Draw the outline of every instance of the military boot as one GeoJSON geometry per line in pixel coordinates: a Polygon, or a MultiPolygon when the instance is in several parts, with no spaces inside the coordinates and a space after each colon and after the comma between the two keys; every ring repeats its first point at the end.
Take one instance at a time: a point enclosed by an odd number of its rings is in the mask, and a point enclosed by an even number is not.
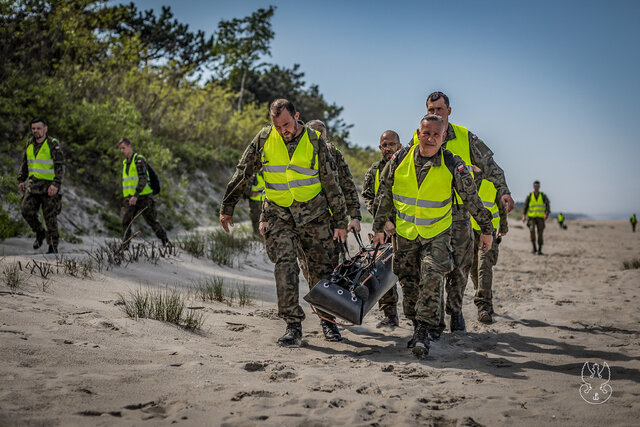
{"type": "Polygon", "coordinates": [[[428,325],[424,322],[418,321],[414,336],[415,336],[415,345],[412,350],[412,353],[419,359],[423,359],[428,355],[430,347],[428,335],[428,325]]]}
{"type": "Polygon", "coordinates": [[[56,246],[50,245],[49,244],[47,254],[57,254],[58,252],[58,250],[56,246]]]}
{"type": "Polygon", "coordinates": [[[322,329],[326,340],[333,342],[341,341],[342,339],[340,332],[336,324],[332,322],[326,320],[322,320],[321,323],[322,329]]]}
{"type": "Polygon", "coordinates": [[[394,328],[399,326],[399,320],[397,316],[398,315],[390,315],[388,316],[384,316],[386,317],[375,326],[378,328],[394,328]]]}
{"type": "Polygon", "coordinates": [[[413,335],[411,339],[407,342],[407,348],[413,348],[415,347],[416,337],[416,332],[418,324],[418,321],[414,319],[411,319],[412,322],[414,327],[413,335]]]}
{"type": "Polygon", "coordinates": [[[428,332],[428,337],[430,341],[437,341],[440,339],[441,335],[441,331],[437,329],[429,329],[428,332]]]}
{"type": "Polygon", "coordinates": [[[482,323],[491,323],[492,321],[491,311],[487,309],[480,309],[478,312],[478,320],[482,323]]]}
{"type": "Polygon", "coordinates": [[[539,255],[543,255],[542,250],[542,245],[539,245],[537,254],[539,255]]]}
{"type": "Polygon", "coordinates": [[[296,322],[294,323],[288,323],[286,329],[285,334],[277,340],[277,345],[285,347],[300,347],[302,343],[302,327],[300,322],[296,322]]]}
{"type": "Polygon", "coordinates": [[[466,329],[465,321],[462,312],[459,312],[461,313],[451,315],[450,324],[450,328],[451,332],[458,331],[465,331],[466,329]]]}
{"type": "Polygon", "coordinates": [[[537,247],[535,242],[532,242],[533,248],[533,249],[532,253],[535,254],[538,252],[537,247]]]}
{"type": "Polygon", "coordinates": [[[41,247],[44,240],[46,236],[46,234],[45,230],[41,230],[41,231],[36,232],[36,237],[33,243],[33,249],[38,249],[41,247]]]}

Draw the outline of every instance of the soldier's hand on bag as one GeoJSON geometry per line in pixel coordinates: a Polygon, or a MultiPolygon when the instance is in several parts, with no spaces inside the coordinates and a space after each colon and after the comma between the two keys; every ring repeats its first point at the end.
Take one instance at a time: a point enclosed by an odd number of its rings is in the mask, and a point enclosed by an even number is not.
{"type": "Polygon", "coordinates": [[[523,213],[522,220],[523,224],[526,220],[526,217],[523,213]]]}
{"type": "Polygon", "coordinates": [[[361,227],[360,222],[358,219],[352,219],[347,228],[347,231],[352,232],[350,231],[355,230],[358,234],[361,230],[361,227]]]}
{"type": "Polygon", "coordinates": [[[49,196],[53,196],[57,194],[58,190],[58,188],[52,184],[52,185],[49,186],[48,190],[48,194],[49,196]]]}
{"type": "Polygon", "coordinates": [[[132,196],[129,200],[129,205],[131,206],[135,206],[137,203],[137,198],[136,196],[132,196]]]}
{"type": "Polygon", "coordinates": [[[504,194],[501,198],[503,204],[507,209],[507,213],[511,212],[514,208],[515,203],[510,194],[504,194]]]}
{"type": "Polygon", "coordinates": [[[480,238],[479,246],[478,246],[483,252],[484,253],[488,252],[491,248],[493,240],[493,238],[491,234],[482,234],[480,238]]]}
{"type": "Polygon", "coordinates": [[[384,232],[378,232],[380,233],[375,233],[372,243],[372,245],[374,248],[385,243],[386,240],[384,232]]]}
{"type": "Polygon", "coordinates": [[[25,184],[24,182],[20,182],[18,186],[19,186],[19,191],[22,193],[26,192],[25,191],[25,184]]]}
{"type": "Polygon", "coordinates": [[[223,228],[226,233],[229,233],[229,226],[233,227],[234,225],[232,215],[228,215],[224,214],[221,213],[219,217],[220,222],[223,228]]]}
{"type": "Polygon", "coordinates": [[[395,224],[393,222],[389,221],[388,220],[385,224],[384,228],[384,232],[387,236],[391,236],[395,234],[396,232],[395,224]]]}
{"type": "Polygon", "coordinates": [[[548,219],[549,213],[545,213],[544,220],[546,221],[548,219]]]}
{"type": "Polygon", "coordinates": [[[269,227],[269,223],[265,221],[259,223],[259,231],[262,236],[265,236],[266,231],[267,232],[269,227]]]}
{"type": "Polygon", "coordinates": [[[346,240],[346,229],[335,229],[334,231],[333,240],[338,240],[344,243],[346,240]]]}

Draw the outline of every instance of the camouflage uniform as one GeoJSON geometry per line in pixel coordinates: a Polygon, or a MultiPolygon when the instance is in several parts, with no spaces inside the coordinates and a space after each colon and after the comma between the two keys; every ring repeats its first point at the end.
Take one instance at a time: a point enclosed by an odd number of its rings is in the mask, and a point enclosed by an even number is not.
{"type": "Polygon", "coordinates": [[[252,196],[252,187],[258,184],[257,174],[252,176],[249,183],[245,189],[244,196],[248,199],[249,209],[249,214],[252,225],[253,233],[259,236],[260,235],[259,228],[260,217],[262,212],[262,201],[254,200],[250,199],[252,196]]]}
{"type": "MultiPolygon", "coordinates": [[[[474,254],[473,263],[470,274],[475,290],[474,302],[479,311],[486,310],[490,313],[493,313],[492,295],[492,282],[493,274],[492,269],[496,264],[498,259],[500,239],[498,239],[495,233],[491,249],[485,253],[481,252],[478,247],[480,236],[480,232],[474,229],[474,254]]],[[[499,193],[497,193],[495,201],[498,207],[500,219],[498,234],[507,235],[508,230],[507,211],[501,202],[499,193]]],[[[477,183],[482,182],[481,174],[476,174],[475,178],[477,183]]]]}
{"type": "MultiPolygon", "coordinates": [[[[329,207],[333,213],[333,219],[336,228],[345,229],[347,225],[345,201],[337,181],[337,167],[333,158],[329,155],[326,145],[322,139],[316,139],[314,131],[309,133],[312,144],[317,148],[317,156],[319,167],[319,174],[322,190],[316,197],[307,202],[295,202],[287,208],[279,206],[265,198],[260,222],[269,222],[269,227],[265,236],[266,250],[271,261],[275,263],[274,272],[278,298],[278,315],[288,323],[300,322],[306,317],[299,303],[299,269],[296,259],[298,243],[302,246],[303,252],[310,269],[310,287],[321,278],[329,275],[337,264],[336,252],[325,248],[333,248],[331,225],[329,207]]],[[[238,164],[236,170],[227,187],[221,207],[221,214],[232,215],[235,206],[240,199],[250,177],[262,167],[262,156],[263,148],[271,129],[271,124],[259,132],[248,146],[238,164]]],[[[310,131],[305,125],[303,132],[292,141],[285,143],[291,157],[305,131],[310,131]]]]}
{"type": "MultiPolygon", "coordinates": [[[[137,155],[135,165],[138,175],[138,183],[134,194],[137,198],[137,203],[133,206],[128,205],[131,197],[125,197],[122,202],[121,207],[121,219],[123,230],[123,241],[126,241],[131,236],[132,232],[131,228],[134,218],[140,213],[159,239],[165,244],[168,242],[166,232],[157,219],[157,214],[153,197],[150,195],[139,195],[144,189],[147,183],[147,169],[145,160],[141,155],[137,155]]],[[[127,169],[131,167],[131,160],[127,160],[127,169]]]]}
{"type": "MultiPolygon", "coordinates": [[[[379,169],[381,178],[382,172],[388,161],[383,158],[381,160],[372,164],[365,174],[362,194],[367,210],[375,217],[380,201],[376,196],[375,189],[375,178],[379,169]]],[[[379,301],[379,307],[387,317],[392,316],[397,316],[397,307],[398,299],[397,285],[395,285],[386,293],[385,293],[379,301]]],[[[397,245],[396,236],[393,236],[392,241],[394,249],[397,251],[397,245]]],[[[388,219],[393,222],[395,221],[395,216],[393,215],[388,219]]]]}
{"type": "MultiPolygon", "coordinates": [[[[543,244],[543,233],[545,226],[545,218],[541,217],[528,217],[527,214],[532,193],[529,193],[525,200],[524,207],[523,215],[527,216],[527,225],[530,231],[530,238],[531,242],[535,245],[536,241],[536,228],[537,230],[537,243],[540,248],[543,244]]],[[[548,198],[545,193],[541,192],[542,196],[542,199],[545,205],[545,213],[548,214],[550,213],[550,202],[548,198]]]]}
{"type": "MultiPolygon", "coordinates": [[[[453,249],[450,242],[451,228],[432,238],[426,239],[419,236],[413,241],[406,239],[401,236],[397,236],[397,250],[394,255],[393,268],[403,289],[403,306],[405,314],[408,318],[426,323],[430,329],[438,329],[444,315],[441,305],[445,276],[453,267],[451,253],[453,249]]],[[[477,188],[462,159],[453,155],[454,166],[450,169],[453,175],[453,186],[464,202],[464,206],[477,220],[483,233],[492,234],[491,213],[485,208],[477,194],[477,188]]],[[[380,201],[373,225],[374,232],[383,232],[385,223],[395,210],[392,190],[395,171],[408,151],[407,147],[394,155],[381,174],[381,182],[378,194],[380,201]]],[[[415,150],[415,164],[419,186],[432,166],[439,166],[442,160],[440,153],[430,158],[425,158],[420,155],[419,150],[415,150]]]]}
{"type": "MultiPolygon", "coordinates": [[[[41,206],[47,230],[47,243],[57,249],[59,241],[59,232],[57,222],[57,217],[60,213],[62,208],[61,193],[61,182],[64,176],[64,154],[57,139],[46,136],[54,165],[55,178],[51,181],[37,178],[29,175],[26,149],[18,178],[19,183],[25,182],[25,192],[21,205],[21,213],[32,230],[37,234],[45,233],[38,215],[41,206]],[[51,184],[58,188],[58,192],[53,196],[48,196],[48,189],[51,184]]],[[[35,156],[39,152],[44,142],[38,144],[33,138],[28,145],[33,144],[35,156]]]]}
{"type": "MultiPolygon", "coordinates": [[[[330,143],[326,143],[329,153],[336,163],[338,175],[337,179],[346,203],[347,215],[354,219],[361,219],[360,204],[355,184],[349,168],[342,154],[337,147],[330,143]]],[[[309,277],[306,258],[303,254],[302,245],[298,245],[298,255],[299,265],[306,280],[312,287],[318,281],[310,282],[311,278],[309,277]]],[[[339,260],[342,251],[340,242],[334,241],[335,252],[339,260]]],[[[332,224],[332,230],[336,227],[332,224]]]]}

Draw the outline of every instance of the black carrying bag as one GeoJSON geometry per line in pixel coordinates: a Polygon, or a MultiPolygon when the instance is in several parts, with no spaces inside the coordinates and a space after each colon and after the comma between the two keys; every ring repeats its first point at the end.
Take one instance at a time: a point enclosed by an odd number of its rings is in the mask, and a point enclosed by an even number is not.
{"type": "Polygon", "coordinates": [[[385,293],[393,287],[397,279],[392,270],[393,249],[391,243],[386,243],[378,248],[364,247],[359,235],[356,234],[356,238],[362,249],[350,259],[342,263],[333,271],[329,278],[320,280],[303,299],[316,308],[357,325],[361,325],[364,317],[385,293]]]}
{"type": "Polygon", "coordinates": [[[146,163],[146,167],[148,172],[149,178],[149,185],[152,190],[152,194],[155,195],[159,194],[161,189],[160,180],[158,176],[148,163],[146,163]]]}

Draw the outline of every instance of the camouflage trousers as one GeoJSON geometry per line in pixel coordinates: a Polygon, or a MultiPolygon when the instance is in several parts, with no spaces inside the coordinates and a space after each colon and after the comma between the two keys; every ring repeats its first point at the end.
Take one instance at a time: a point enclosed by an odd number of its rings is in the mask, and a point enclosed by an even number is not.
{"type": "Polygon", "coordinates": [[[537,243],[540,248],[543,244],[543,233],[545,226],[545,222],[544,218],[532,217],[527,218],[527,225],[530,231],[530,238],[532,243],[536,243],[536,228],[537,230],[537,243]]]}
{"type": "Polygon", "coordinates": [[[430,328],[437,328],[443,316],[441,304],[445,279],[445,275],[452,269],[451,244],[451,234],[447,231],[431,239],[421,239],[409,240],[397,235],[397,249],[394,254],[393,265],[393,271],[397,276],[402,287],[403,297],[403,308],[406,317],[427,323],[430,328]]]}
{"type": "Polygon", "coordinates": [[[48,244],[57,248],[59,241],[59,232],[57,222],[57,217],[61,211],[62,207],[61,195],[59,193],[54,196],[48,196],[48,194],[34,194],[28,191],[23,197],[21,205],[21,211],[22,215],[34,233],[42,233],[44,229],[39,218],[39,211],[41,207],[47,231],[46,235],[48,244]]]}
{"type": "Polygon", "coordinates": [[[253,233],[260,236],[259,227],[260,216],[262,212],[262,203],[263,202],[249,199],[249,214],[252,225],[253,233]]]}
{"type": "Polygon", "coordinates": [[[135,205],[130,207],[128,197],[123,199],[121,207],[121,216],[123,231],[123,241],[129,239],[132,233],[132,223],[137,214],[141,214],[147,223],[152,229],[158,238],[164,243],[168,240],[167,237],[166,232],[157,220],[157,212],[156,212],[154,199],[150,196],[139,196],[135,205]]]}
{"type": "MultiPolygon", "coordinates": [[[[386,316],[397,316],[397,308],[398,300],[397,283],[392,288],[383,295],[378,302],[379,308],[386,316]]],[[[397,250],[397,239],[396,235],[392,235],[392,245],[395,253],[397,250]]]]}
{"type": "Polygon", "coordinates": [[[484,253],[478,248],[479,240],[481,235],[479,231],[474,230],[474,254],[473,263],[470,274],[475,290],[474,302],[479,310],[484,310],[493,311],[492,298],[492,282],[493,274],[492,269],[497,263],[499,252],[499,243],[494,231],[494,237],[492,247],[488,252],[484,253]]]}
{"type": "MultiPolygon", "coordinates": [[[[300,270],[296,257],[301,256],[301,263],[308,266],[307,279],[310,289],[320,280],[329,276],[337,264],[338,260],[333,241],[332,230],[329,212],[303,225],[296,225],[292,217],[286,220],[276,216],[269,219],[269,225],[265,237],[266,251],[271,261],[275,264],[274,273],[276,285],[278,304],[278,315],[288,323],[302,322],[306,316],[299,302],[299,276],[300,270]]],[[[324,317],[333,318],[325,313],[321,313],[324,317]]]]}

